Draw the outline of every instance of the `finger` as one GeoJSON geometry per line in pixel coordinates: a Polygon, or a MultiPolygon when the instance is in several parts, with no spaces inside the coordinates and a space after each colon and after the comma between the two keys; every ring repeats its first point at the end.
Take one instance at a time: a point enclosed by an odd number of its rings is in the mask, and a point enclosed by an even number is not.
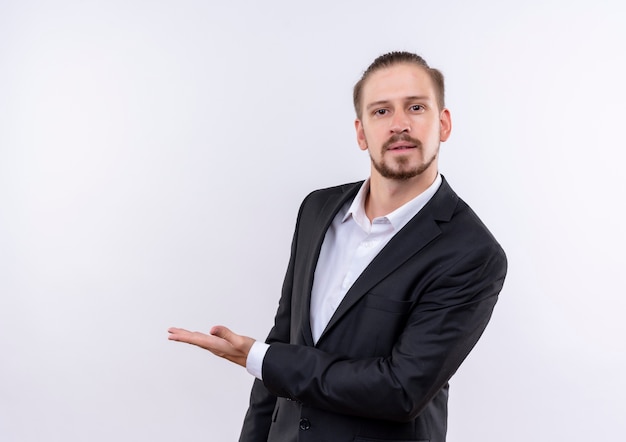
{"type": "Polygon", "coordinates": [[[179,328],[171,327],[167,330],[168,332],[170,340],[171,339],[174,337],[183,333],[187,331],[179,328]]]}
{"type": "Polygon", "coordinates": [[[203,335],[204,337],[208,336],[198,332],[193,332],[183,329],[179,329],[173,328],[169,330],[169,334],[168,339],[171,340],[193,344],[198,345],[198,342],[202,339],[203,335]]]}

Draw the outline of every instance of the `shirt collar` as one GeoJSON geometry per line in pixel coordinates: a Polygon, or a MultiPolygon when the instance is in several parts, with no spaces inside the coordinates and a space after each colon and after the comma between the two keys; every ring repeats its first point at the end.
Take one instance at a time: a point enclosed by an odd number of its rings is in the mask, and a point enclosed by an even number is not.
{"type": "MultiPolygon", "coordinates": [[[[392,225],[395,230],[399,230],[424,207],[433,196],[439,188],[442,182],[442,176],[438,173],[436,178],[432,184],[423,192],[397,209],[383,217],[375,218],[374,221],[379,220],[384,220],[392,225]]],[[[364,204],[370,188],[370,179],[368,178],[362,185],[341,222],[347,221],[351,216],[359,226],[365,231],[369,231],[371,227],[371,223],[365,212],[364,204]]]]}

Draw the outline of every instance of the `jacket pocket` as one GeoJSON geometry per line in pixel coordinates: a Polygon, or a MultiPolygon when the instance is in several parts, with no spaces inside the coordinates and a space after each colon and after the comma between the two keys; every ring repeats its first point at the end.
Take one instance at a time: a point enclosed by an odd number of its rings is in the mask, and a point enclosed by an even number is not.
{"type": "Polygon", "coordinates": [[[383,296],[375,295],[370,293],[365,297],[364,302],[365,307],[397,314],[406,314],[409,310],[413,303],[410,301],[400,301],[389,299],[383,296]]]}

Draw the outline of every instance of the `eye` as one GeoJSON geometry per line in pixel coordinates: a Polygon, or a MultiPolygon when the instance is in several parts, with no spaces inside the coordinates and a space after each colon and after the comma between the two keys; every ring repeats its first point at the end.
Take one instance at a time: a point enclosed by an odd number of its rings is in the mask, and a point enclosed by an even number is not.
{"type": "Polygon", "coordinates": [[[424,111],[424,106],[417,104],[410,106],[410,110],[415,112],[419,112],[424,111]]]}
{"type": "Polygon", "coordinates": [[[384,109],[378,109],[374,111],[374,115],[378,116],[382,116],[387,114],[388,112],[388,110],[383,108],[384,109]]]}

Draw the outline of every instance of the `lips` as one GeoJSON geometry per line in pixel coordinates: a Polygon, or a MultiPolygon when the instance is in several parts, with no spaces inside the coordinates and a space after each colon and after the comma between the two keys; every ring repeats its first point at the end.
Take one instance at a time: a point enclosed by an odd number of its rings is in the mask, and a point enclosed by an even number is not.
{"type": "Polygon", "coordinates": [[[421,148],[422,144],[421,144],[420,140],[411,137],[407,134],[396,134],[389,139],[382,145],[383,151],[393,151],[400,152],[410,150],[410,149],[421,148]]]}
{"type": "Polygon", "coordinates": [[[418,147],[414,144],[403,142],[399,142],[397,143],[393,143],[387,147],[387,150],[392,151],[398,151],[412,149],[418,147]]]}

